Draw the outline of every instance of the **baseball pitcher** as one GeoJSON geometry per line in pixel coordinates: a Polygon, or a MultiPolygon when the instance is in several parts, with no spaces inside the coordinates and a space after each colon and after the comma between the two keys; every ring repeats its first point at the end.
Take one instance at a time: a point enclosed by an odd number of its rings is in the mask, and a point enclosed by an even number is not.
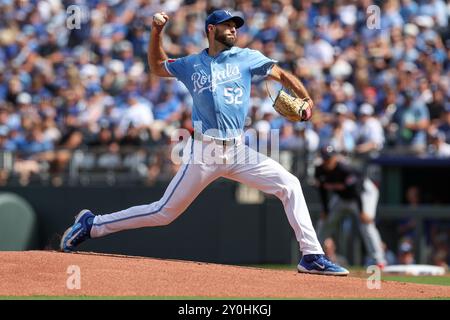
{"type": "Polygon", "coordinates": [[[120,211],[103,215],[95,215],[89,210],[82,210],[77,216],[73,225],[66,230],[61,241],[61,250],[69,252],[86,239],[100,237],[123,230],[129,229],[167,225],[179,217],[206,186],[218,178],[223,177],[239,182],[276,196],[282,201],[288,220],[294,231],[303,255],[298,265],[298,272],[338,275],[348,275],[347,270],[333,263],[326,258],[314,230],[299,180],[274,160],[246,146],[242,139],[245,119],[249,108],[251,82],[252,76],[266,76],[281,83],[285,87],[291,90],[301,102],[297,110],[298,120],[308,121],[312,114],[313,103],[301,82],[291,74],[279,67],[275,61],[254,50],[234,46],[237,39],[237,29],[245,23],[243,19],[225,10],[216,10],[206,18],[205,31],[210,46],[199,53],[176,59],[169,59],[163,49],[162,38],[163,29],[169,19],[168,15],[162,13],[153,21],[148,56],[148,60],[151,72],[161,77],[174,77],[183,83],[189,91],[193,99],[192,120],[194,124],[195,132],[185,147],[184,152],[188,157],[170,183],[161,199],[153,203],[133,207],[120,211]],[[215,149],[214,157],[207,151],[215,149]]]}

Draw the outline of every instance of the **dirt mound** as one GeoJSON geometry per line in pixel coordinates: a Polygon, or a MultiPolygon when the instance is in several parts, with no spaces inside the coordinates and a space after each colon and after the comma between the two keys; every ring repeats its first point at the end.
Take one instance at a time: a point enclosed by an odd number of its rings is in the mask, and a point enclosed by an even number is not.
{"type": "Polygon", "coordinates": [[[203,263],[87,253],[69,254],[47,251],[28,251],[26,252],[0,252],[0,296],[29,296],[33,295],[56,296],[82,295],[93,296],[149,296],[168,297],[172,296],[203,297],[302,298],[417,298],[450,297],[450,287],[442,286],[423,285],[382,281],[380,289],[368,289],[365,279],[351,277],[320,276],[300,274],[295,271],[284,271],[203,263]],[[79,283],[73,279],[78,269],[80,273],[79,283]],[[79,284],[81,289],[75,288],[79,284]]]}

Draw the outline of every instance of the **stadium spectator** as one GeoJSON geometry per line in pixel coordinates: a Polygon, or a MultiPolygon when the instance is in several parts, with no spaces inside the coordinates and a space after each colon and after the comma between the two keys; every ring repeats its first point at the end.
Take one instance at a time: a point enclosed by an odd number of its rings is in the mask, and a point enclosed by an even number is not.
{"type": "Polygon", "coordinates": [[[126,109],[123,114],[119,123],[119,130],[121,134],[124,134],[130,125],[140,128],[149,128],[154,119],[154,118],[149,101],[144,101],[141,97],[136,94],[130,94],[127,98],[126,105],[127,105],[126,109]]]}
{"type": "MultiPolygon", "coordinates": [[[[411,210],[416,209],[423,201],[421,197],[421,191],[419,187],[414,185],[408,187],[406,191],[405,196],[406,203],[411,210]]],[[[415,232],[416,224],[414,218],[407,218],[400,223],[398,231],[401,237],[415,237],[415,232]]]]}
{"type": "Polygon", "coordinates": [[[415,262],[413,241],[408,238],[404,238],[406,239],[402,239],[399,246],[398,255],[397,259],[399,264],[407,265],[416,263],[415,262]]]}
{"type": "Polygon", "coordinates": [[[429,222],[427,233],[428,235],[429,252],[428,259],[430,263],[436,265],[441,266],[447,269],[450,262],[450,234],[449,230],[450,225],[449,222],[444,219],[435,219],[429,222]]]}
{"type": "Polygon", "coordinates": [[[447,105],[441,117],[441,123],[438,127],[438,131],[443,133],[445,136],[446,143],[450,143],[450,104],[448,107],[447,105]]]}
{"type": "Polygon", "coordinates": [[[438,88],[438,89],[433,90],[431,98],[427,104],[430,116],[431,124],[434,127],[438,126],[441,123],[443,115],[446,111],[446,108],[445,93],[442,89],[438,88]]]}
{"type": "Polygon", "coordinates": [[[294,150],[306,152],[308,154],[314,154],[318,148],[319,142],[319,138],[315,131],[310,128],[306,123],[298,123],[294,124],[290,122],[287,122],[283,124],[280,134],[280,150],[294,150]]]}
{"type": "Polygon", "coordinates": [[[437,158],[450,158],[450,144],[446,143],[445,140],[445,135],[441,132],[437,131],[430,134],[430,142],[428,150],[428,154],[437,158]]]}
{"type": "Polygon", "coordinates": [[[425,152],[426,148],[426,134],[429,124],[429,115],[428,110],[424,102],[416,97],[412,91],[408,91],[404,93],[404,101],[399,110],[399,120],[400,124],[399,131],[399,141],[401,145],[406,147],[406,150],[415,154],[421,154],[425,152]]]}
{"type": "Polygon", "coordinates": [[[369,104],[362,104],[359,109],[359,120],[357,132],[356,146],[355,149],[356,153],[362,155],[368,155],[374,152],[378,152],[382,149],[384,142],[384,135],[382,127],[380,122],[377,118],[373,117],[374,113],[374,108],[369,104]]]}
{"type": "Polygon", "coordinates": [[[352,119],[354,115],[350,112],[345,104],[339,103],[333,107],[334,118],[327,126],[323,127],[319,134],[320,136],[320,144],[324,145],[328,144],[334,147],[337,152],[347,154],[352,153],[355,148],[357,128],[355,121],[352,119]]]}
{"type": "Polygon", "coordinates": [[[164,121],[168,125],[179,120],[180,118],[181,102],[178,97],[174,95],[172,90],[170,88],[166,88],[160,93],[159,102],[153,106],[153,112],[155,120],[159,120],[164,121]]]}

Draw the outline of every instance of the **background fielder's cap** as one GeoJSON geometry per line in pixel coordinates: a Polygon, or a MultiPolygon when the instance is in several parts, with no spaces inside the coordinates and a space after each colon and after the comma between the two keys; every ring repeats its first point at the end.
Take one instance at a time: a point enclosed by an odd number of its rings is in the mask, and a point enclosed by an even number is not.
{"type": "Polygon", "coordinates": [[[229,20],[233,20],[236,24],[236,28],[240,28],[244,23],[244,19],[239,16],[235,15],[233,15],[230,11],[224,10],[216,10],[210,14],[207,18],[205,22],[205,32],[207,32],[207,28],[209,24],[214,25],[216,25],[224,22],[229,20]]]}
{"type": "Polygon", "coordinates": [[[320,150],[320,154],[323,160],[327,160],[331,158],[332,157],[337,154],[336,150],[335,149],[332,145],[325,145],[327,146],[323,146],[320,150]]]}

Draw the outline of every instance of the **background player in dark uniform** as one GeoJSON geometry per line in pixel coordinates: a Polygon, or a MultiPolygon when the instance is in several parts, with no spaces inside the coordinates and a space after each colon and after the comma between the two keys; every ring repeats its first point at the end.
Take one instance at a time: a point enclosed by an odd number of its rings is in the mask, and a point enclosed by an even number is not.
{"type": "Polygon", "coordinates": [[[359,171],[340,160],[339,155],[332,146],[325,146],[321,150],[322,163],[315,168],[315,175],[316,183],[320,193],[320,197],[323,209],[318,229],[318,235],[321,242],[332,234],[337,228],[342,217],[346,214],[351,213],[358,216],[359,226],[360,230],[370,261],[372,261],[380,266],[384,266],[386,263],[380,235],[375,225],[374,218],[375,218],[379,195],[379,191],[375,185],[370,179],[363,176],[359,171]]]}

